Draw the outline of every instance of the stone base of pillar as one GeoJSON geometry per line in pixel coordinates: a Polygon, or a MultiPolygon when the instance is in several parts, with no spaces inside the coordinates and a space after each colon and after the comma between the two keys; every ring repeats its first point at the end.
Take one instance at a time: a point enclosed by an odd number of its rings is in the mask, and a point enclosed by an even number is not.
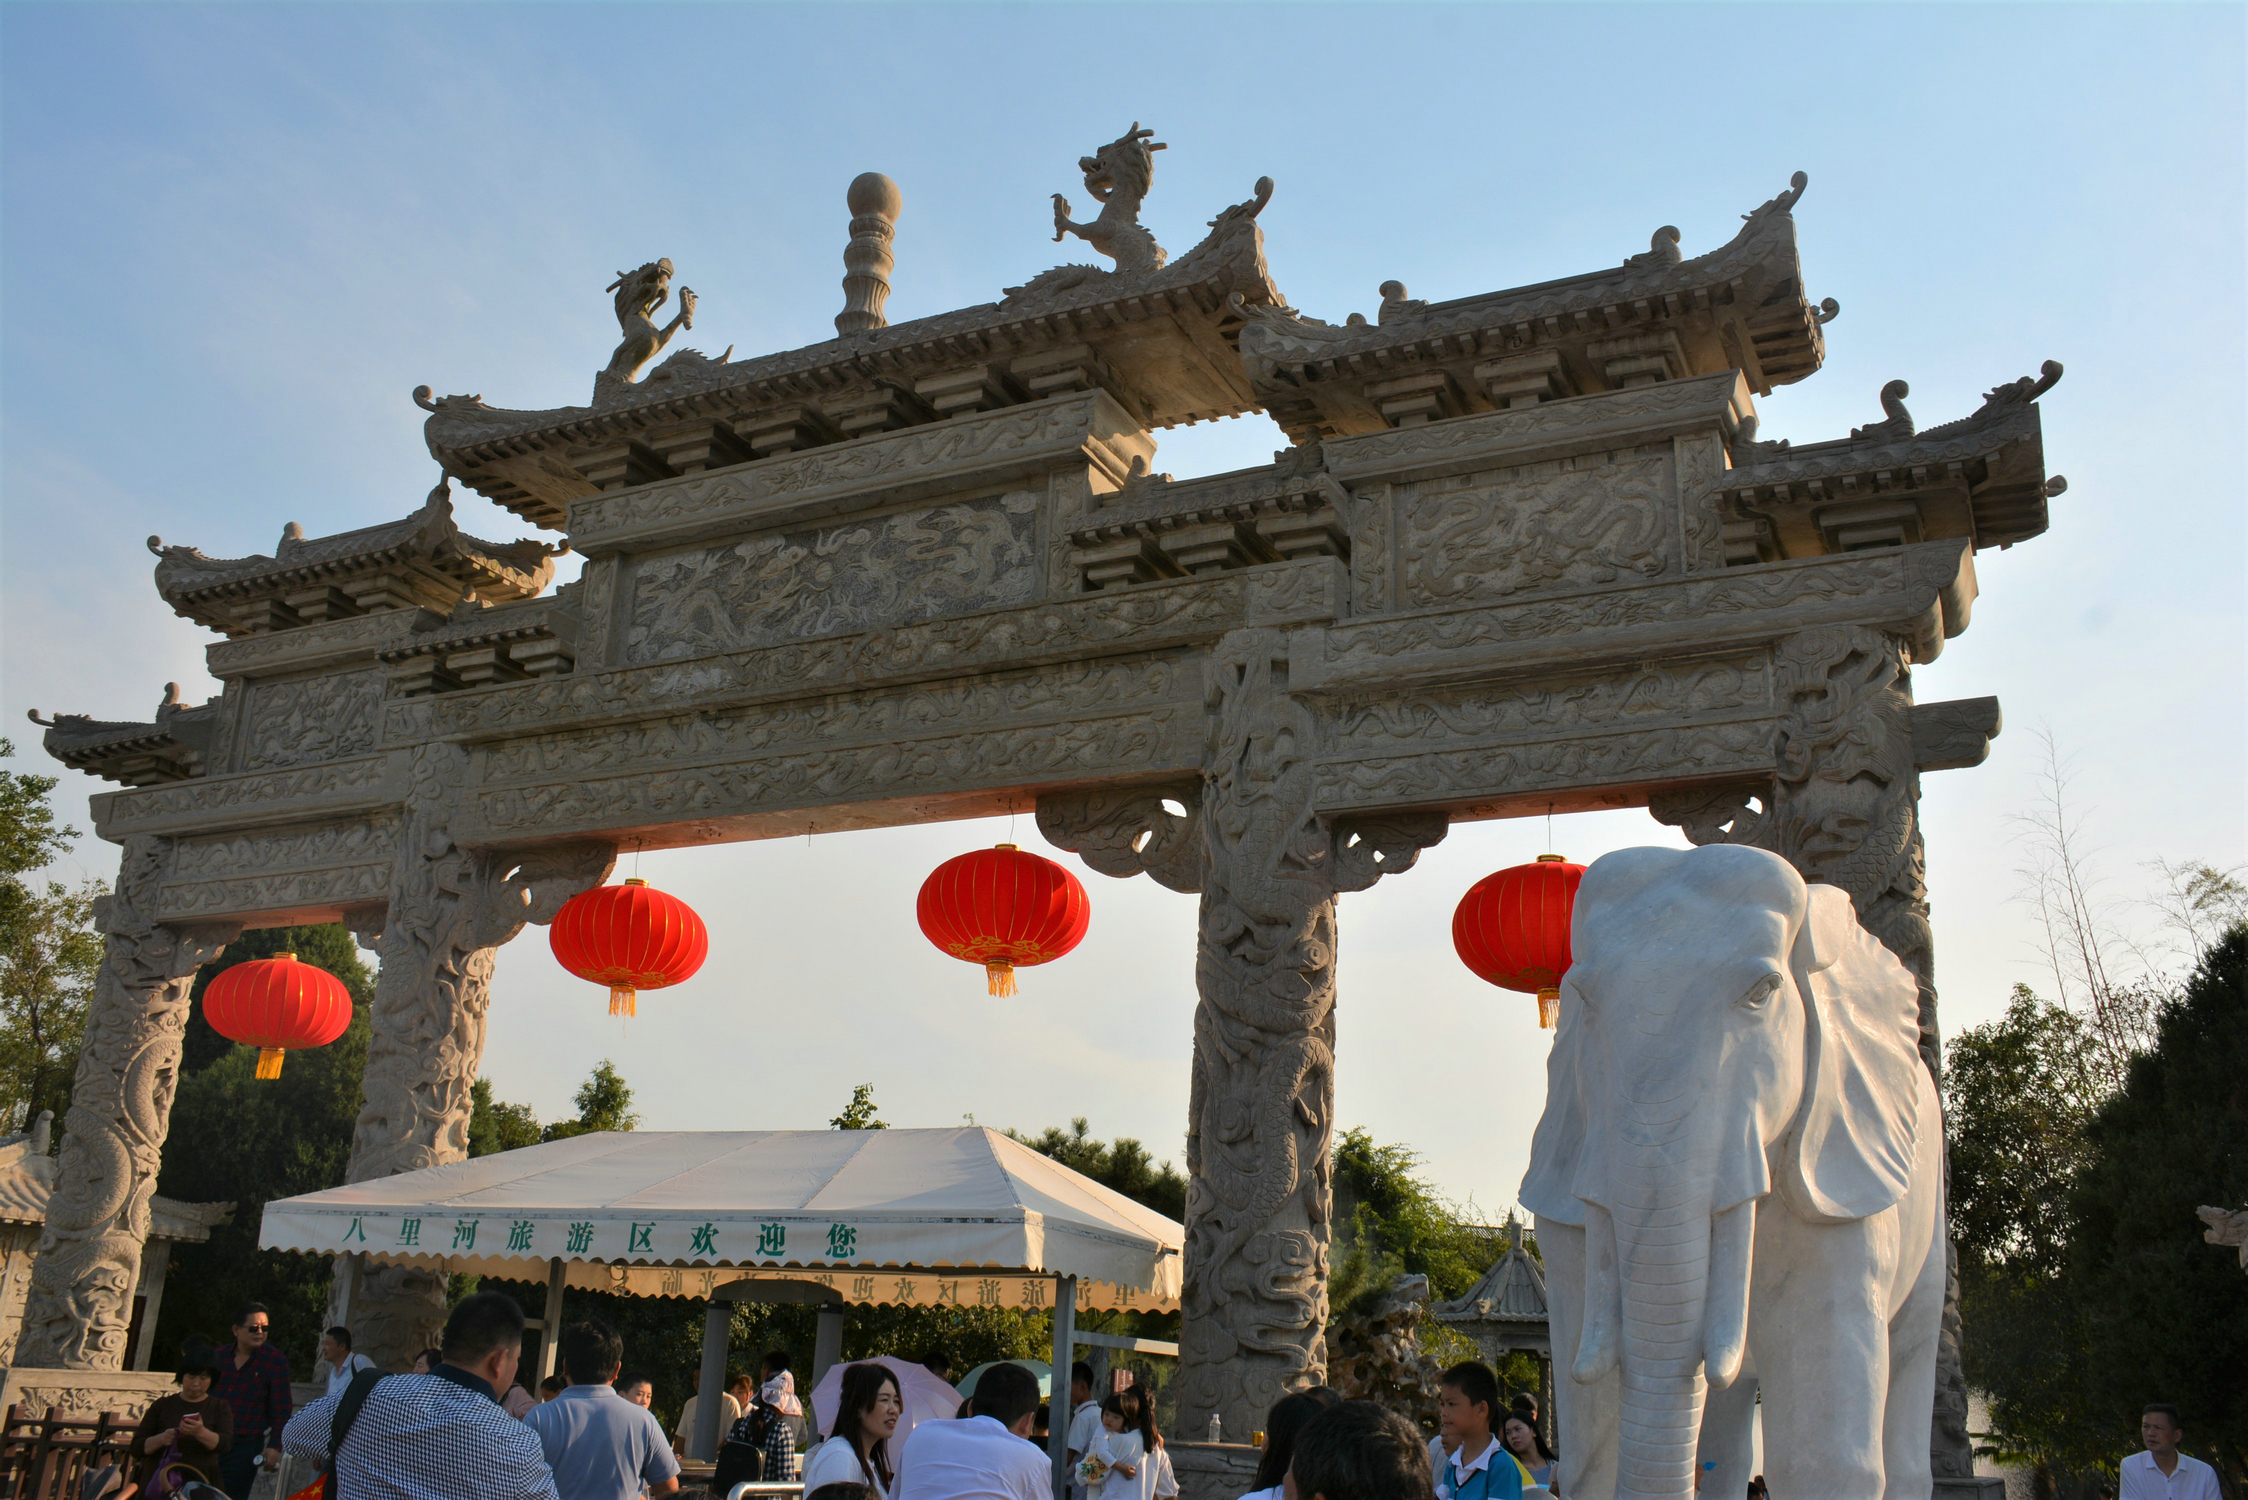
{"type": "Polygon", "coordinates": [[[1965,1478],[1941,1477],[1935,1479],[1932,1492],[1933,1500],[2006,1500],[2006,1487],[2004,1479],[1994,1476],[1976,1476],[1965,1478]]]}
{"type": "Polygon", "coordinates": [[[1251,1489],[1262,1450],[1246,1443],[1183,1442],[1169,1439],[1166,1445],[1179,1486],[1179,1500],[1236,1500],[1251,1489]]]}

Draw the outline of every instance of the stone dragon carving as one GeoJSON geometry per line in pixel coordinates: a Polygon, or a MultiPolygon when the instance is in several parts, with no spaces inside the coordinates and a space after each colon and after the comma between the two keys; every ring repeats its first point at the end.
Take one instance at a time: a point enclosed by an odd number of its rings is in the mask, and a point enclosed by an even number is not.
{"type": "Polygon", "coordinates": [[[1125,134],[1079,162],[1086,188],[1103,207],[1089,225],[1071,221],[1071,207],[1065,195],[1053,194],[1055,242],[1072,233],[1115,261],[1115,271],[1124,274],[1151,272],[1164,267],[1168,253],[1138,221],[1139,210],[1152,184],[1152,153],[1167,148],[1165,144],[1152,142],[1153,129],[1143,129],[1136,120],[1125,134]]]}
{"type": "MultiPolygon", "coordinates": [[[[620,396],[637,381],[640,373],[682,328],[691,330],[698,299],[692,288],[680,287],[678,311],[669,323],[659,328],[651,317],[669,298],[674,265],[667,257],[628,272],[622,270],[606,290],[615,294],[614,307],[622,337],[607,367],[596,376],[596,405],[620,396]]],[[[725,364],[732,354],[731,347],[714,362],[694,350],[682,350],[650,379],[666,378],[671,367],[683,362],[700,365],[725,364]]],[[[414,397],[426,410],[438,411],[445,403],[431,404],[420,389],[414,397]]],[[[444,402],[481,403],[481,398],[446,397],[444,402]]]]}
{"type": "Polygon", "coordinates": [[[131,1304],[172,1106],[193,974],[241,931],[237,924],[158,925],[155,906],[171,860],[171,841],[144,834],[127,838],[115,889],[96,904],[96,925],[105,938],[105,954],[88,1015],[53,1193],[39,1242],[15,1363],[31,1367],[114,1370],[123,1368],[131,1304]]]}
{"type": "MultiPolygon", "coordinates": [[[[614,863],[615,846],[590,842],[549,846],[518,856],[460,847],[451,833],[467,781],[468,752],[441,742],[414,750],[371,1017],[373,1029],[347,1181],[362,1181],[466,1158],[472,1088],[482,1056],[496,950],[529,923],[549,923],[567,898],[604,880],[614,863]]],[[[444,1322],[444,1274],[415,1266],[367,1268],[352,1308],[357,1347],[386,1368],[403,1368],[444,1322]]]]}

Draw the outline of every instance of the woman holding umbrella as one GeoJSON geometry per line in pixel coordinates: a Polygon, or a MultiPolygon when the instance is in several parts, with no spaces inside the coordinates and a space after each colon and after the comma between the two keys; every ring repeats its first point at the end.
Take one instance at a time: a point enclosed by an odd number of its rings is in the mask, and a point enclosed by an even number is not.
{"type": "Polygon", "coordinates": [[[813,1494],[823,1485],[836,1482],[863,1483],[872,1489],[879,1500],[887,1500],[893,1474],[887,1453],[887,1442],[895,1431],[904,1407],[896,1377],[880,1363],[857,1363],[844,1369],[835,1418],[828,1439],[812,1452],[801,1470],[805,1495],[813,1494]]]}

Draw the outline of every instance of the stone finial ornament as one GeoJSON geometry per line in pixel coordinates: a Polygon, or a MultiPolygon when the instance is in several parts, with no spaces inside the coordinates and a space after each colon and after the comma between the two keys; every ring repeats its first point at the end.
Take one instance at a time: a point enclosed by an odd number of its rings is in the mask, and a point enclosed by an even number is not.
{"type": "Polygon", "coordinates": [[[667,257],[629,272],[621,272],[606,290],[615,293],[615,311],[623,337],[603,375],[609,379],[629,385],[679,330],[692,327],[697,298],[691,288],[680,288],[678,312],[670,323],[659,329],[650,316],[668,300],[675,266],[667,257]]]}
{"type": "Polygon", "coordinates": [[[839,333],[847,334],[887,327],[884,306],[890,291],[889,275],[895,262],[891,249],[897,218],[902,209],[902,195],[896,183],[881,173],[867,172],[853,179],[847,191],[847,204],[851,211],[850,240],[844,254],[846,307],[834,320],[839,333]]]}
{"type": "Polygon", "coordinates": [[[1681,233],[1675,226],[1664,225],[1657,229],[1651,237],[1649,250],[1627,258],[1622,264],[1631,268],[1661,268],[1678,265],[1682,262],[1681,233]]]}
{"type": "Polygon", "coordinates": [[[1152,184],[1152,152],[1168,149],[1165,143],[1151,143],[1152,129],[1142,129],[1135,120],[1130,131],[1079,162],[1086,188],[1104,206],[1091,224],[1077,224],[1070,219],[1071,205],[1062,194],[1053,195],[1056,243],[1073,233],[1115,260],[1118,273],[1151,272],[1165,266],[1168,254],[1138,222],[1139,209],[1152,184]]]}
{"type": "Polygon", "coordinates": [[[1880,388],[1879,398],[1885,414],[1885,420],[1852,430],[1851,441],[1887,441],[1912,437],[1916,431],[1914,420],[1904,404],[1904,398],[1910,395],[1909,383],[1902,379],[1893,379],[1880,388]]]}

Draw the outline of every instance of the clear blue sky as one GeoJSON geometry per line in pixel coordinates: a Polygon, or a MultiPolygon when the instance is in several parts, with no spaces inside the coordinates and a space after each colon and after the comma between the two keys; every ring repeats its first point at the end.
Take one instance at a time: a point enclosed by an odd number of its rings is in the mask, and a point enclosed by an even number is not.
{"type": "MultiPolygon", "coordinates": [[[[1984,389],[2058,357],[2070,373],[2044,401],[2050,467],[2071,480],[2044,538],[1983,558],[1974,627],[1917,675],[1923,700],[1997,693],[2009,725],[1986,768],[1929,777],[1925,808],[1947,1029],[1989,1018],[2037,968],[2027,913],[2009,899],[2043,723],[2075,758],[2077,795],[2118,901],[2143,893],[2149,858],[2243,859],[2243,14],[2240,6],[561,6],[0,6],[0,592],[0,697],[27,767],[45,767],[25,707],[146,718],[168,679],[203,697],[202,634],[155,599],[147,534],[226,555],[269,550],[290,519],[315,536],[404,514],[432,483],[413,385],[529,408],[583,401],[615,337],[604,286],[616,269],[667,254],[702,297],[695,342],[751,355],[829,336],[853,174],[884,170],[903,187],[893,319],[956,308],[1085,251],[1050,243],[1049,193],[1081,193],[1074,160],[1138,119],[1166,141],[1146,219],[1175,254],[1264,173],[1279,185],[1263,221],[1276,280],[1299,308],[1339,322],[1393,276],[1426,298],[1461,296],[1611,265],[1675,223],[1689,255],[1714,247],[1799,167],[1812,181],[1797,214],[1810,295],[1841,300],[1824,372],[1763,402],[1765,436],[1818,440],[1879,415],[1879,385],[1903,375],[1924,426],[1968,413],[1984,389]]],[[[560,974],[535,930],[501,955],[487,1072],[550,1116],[599,1057],[615,1056],[654,1126],[817,1126],[868,1079],[893,1123],[1046,1125],[1076,1114],[1175,1154],[1184,1128],[1193,901],[1092,875],[1093,936],[1003,1004],[913,931],[911,895],[935,861],[1003,834],[954,825],[652,856],[644,873],[694,900],[716,929],[709,968],[619,1035],[597,993],[560,974]]],[[[1449,910],[1475,877],[1545,848],[1540,823],[1461,827],[1412,874],[1343,904],[1341,1120],[1421,1149],[1441,1187],[1497,1213],[1514,1196],[1543,1090],[1543,1045],[1526,1000],[1483,988],[1449,954],[1449,910]]],[[[1164,436],[1159,465],[1182,477],[1265,460],[1280,435],[1254,418],[1164,436]]],[[[1638,813],[1560,820],[1556,841],[1574,857],[1675,837],[1638,813]]],[[[463,522],[496,539],[525,528],[471,495],[463,522]]],[[[66,873],[113,874],[114,850],[87,842],[66,873]]],[[[63,801],[81,827],[89,780],[66,772],[63,801]]]]}

